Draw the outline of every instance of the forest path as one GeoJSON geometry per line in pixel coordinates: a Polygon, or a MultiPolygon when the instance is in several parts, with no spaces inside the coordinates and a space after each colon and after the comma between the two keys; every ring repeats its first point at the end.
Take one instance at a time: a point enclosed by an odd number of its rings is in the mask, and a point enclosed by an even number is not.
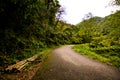
{"type": "Polygon", "coordinates": [[[51,53],[45,60],[42,64],[41,67],[33,78],[33,80],[120,80],[120,72],[115,68],[99,62],[93,60],[85,57],[75,52],[71,49],[73,47],[71,46],[64,46],[56,49],[52,52],[51,53]]]}

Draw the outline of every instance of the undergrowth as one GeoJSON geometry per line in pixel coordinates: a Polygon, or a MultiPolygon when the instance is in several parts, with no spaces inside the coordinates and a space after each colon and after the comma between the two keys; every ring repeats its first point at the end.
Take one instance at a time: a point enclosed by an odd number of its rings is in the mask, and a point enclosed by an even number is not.
{"type": "Polygon", "coordinates": [[[37,54],[38,56],[36,60],[24,67],[24,69],[27,69],[31,67],[40,61],[43,61],[41,59],[45,57],[52,49],[53,48],[45,48],[47,49],[43,49],[42,52],[38,52],[37,54]]]}
{"type": "Polygon", "coordinates": [[[98,61],[106,63],[110,65],[112,65],[119,68],[120,66],[120,47],[116,46],[104,47],[93,48],[88,45],[90,44],[79,44],[81,45],[77,45],[73,47],[73,49],[81,54],[93,59],[97,60],[98,61]]]}

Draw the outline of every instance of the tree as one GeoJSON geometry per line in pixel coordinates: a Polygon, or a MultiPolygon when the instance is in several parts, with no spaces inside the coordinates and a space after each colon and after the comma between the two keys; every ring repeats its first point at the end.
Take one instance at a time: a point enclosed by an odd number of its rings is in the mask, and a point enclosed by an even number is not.
{"type": "Polygon", "coordinates": [[[93,17],[93,15],[90,11],[87,15],[86,13],[83,19],[84,20],[89,19],[93,17]]]}
{"type": "Polygon", "coordinates": [[[112,5],[116,5],[119,6],[120,4],[120,0],[112,0],[112,5]]]}
{"type": "MultiPolygon", "coordinates": [[[[22,58],[25,58],[25,54],[24,53],[25,49],[29,49],[33,50],[39,48],[47,47],[49,45],[51,37],[50,35],[52,35],[54,28],[56,19],[55,18],[56,14],[58,11],[60,6],[58,1],[56,0],[50,0],[53,2],[48,3],[44,2],[47,0],[0,0],[0,39],[0,56],[1,54],[0,59],[2,61],[2,60],[4,61],[6,58],[2,56],[8,56],[7,59],[14,57],[18,59],[18,58],[21,59],[20,56],[22,56],[22,58]]],[[[26,53],[30,55],[32,54],[30,53],[26,53]]],[[[1,62],[2,64],[3,63],[5,62],[1,62]]]]}

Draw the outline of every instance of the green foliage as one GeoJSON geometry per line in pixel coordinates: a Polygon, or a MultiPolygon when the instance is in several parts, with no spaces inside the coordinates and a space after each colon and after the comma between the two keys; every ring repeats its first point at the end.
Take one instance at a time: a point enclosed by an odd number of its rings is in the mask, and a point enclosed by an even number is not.
{"type": "Polygon", "coordinates": [[[51,52],[53,48],[44,48],[46,49],[42,49],[42,51],[37,53],[38,56],[36,60],[33,62],[25,66],[24,69],[27,69],[31,67],[36,64],[37,61],[39,61],[51,52]]]}
{"type": "Polygon", "coordinates": [[[83,55],[85,55],[90,58],[100,61],[105,63],[110,64],[109,60],[110,62],[110,60],[102,56],[97,54],[94,52],[90,51],[88,45],[84,44],[86,45],[81,44],[83,45],[78,45],[73,47],[73,49],[83,55]]]}
{"type": "Polygon", "coordinates": [[[97,17],[92,17],[92,18],[85,20],[78,24],[77,26],[79,30],[78,35],[79,33],[79,35],[82,39],[84,44],[85,43],[90,43],[91,42],[93,37],[95,36],[99,36],[100,33],[98,33],[99,31],[99,24],[102,19],[103,18],[97,17]]]}
{"type": "Polygon", "coordinates": [[[108,16],[107,16],[104,18],[99,19],[99,21],[95,23],[95,21],[92,22],[92,18],[87,20],[85,20],[76,26],[78,26],[80,30],[81,31],[79,31],[81,35],[85,35],[83,39],[84,39],[85,43],[86,43],[90,42],[89,43],[87,46],[90,48],[85,47],[85,45],[81,47],[83,47],[83,49],[78,48],[79,52],[83,51],[81,52],[84,52],[82,53],[88,56],[92,57],[94,56],[90,56],[91,52],[90,54],[91,51],[105,58],[109,59],[110,60],[105,62],[108,63],[110,63],[115,66],[118,67],[120,67],[119,63],[120,61],[120,55],[119,55],[120,50],[119,46],[120,47],[120,22],[119,24],[120,18],[119,20],[120,15],[120,11],[117,11],[117,12],[108,16]],[[89,28],[89,27],[91,24],[92,23],[94,24],[91,27],[93,28],[89,28]],[[89,40],[88,36],[92,37],[91,38],[89,42],[88,40],[89,40]],[[86,51],[87,48],[88,51],[86,51]],[[85,48],[85,51],[82,50],[84,50],[85,48]],[[97,25],[94,25],[95,24],[97,25]]]}
{"type": "MultiPolygon", "coordinates": [[[[31,56],[35,54],[38,50],[41,51],[41,49],[47,47],[51,44],[50,40],[52,39],[51,37],[54,31],[55,23],[55,16],[58,11],[60,6],[58,1],[56,0],[54,2],[48,3],[47,4],[46,0],[1,0],[0,3],[0,41],[0,63],[3,63],[0,65],[5,65],[10,64],[17,61],[18,60],[24,59],[31,56]]],[[[54,39],[53,40],[54,42],[54,39]]]]}
{"type": "Polygon", "coordinates": [[[79,35],[79,39],[80,37],[82,41],[82,43],[90,43],[88,44],[92,47],[103,47],[107,46],[105,47],[113,46],[115,45],[120,46],[120,22],[119,24],[120,18],[119,20],[120,15],[120,11],[118,11],[115,13],[110,15],[105,17],[105,18],[96,17],[92,17],[81,22],[82,23],[77,24],[77,27],[79,31],[78,32],[76,35],[79,35]]]}
{"type": "Polygon", "coordinates": [[[120,64],[120,47],[116,46],[101,47],[95,48],[89,46],[89,44],[82,44],[80,45],[74,46],[74,50],[80,53],[81,54],[88,56],[90,58],[92,58],[99,61],[106,63],[110,65],[113,65],[119,68],[120,66],[119,62],[120,64]]]}
{"type": "Polygon", "coordinates": [[[110,63],[111,63],[117,67],[120,67],[119,63],[120,61],[120,47],[114,46],[110,46],[112,47],[106,47],[93,49],[91,50],[102,56],[106,58],[109,58],[110,59],[110,63]]]}

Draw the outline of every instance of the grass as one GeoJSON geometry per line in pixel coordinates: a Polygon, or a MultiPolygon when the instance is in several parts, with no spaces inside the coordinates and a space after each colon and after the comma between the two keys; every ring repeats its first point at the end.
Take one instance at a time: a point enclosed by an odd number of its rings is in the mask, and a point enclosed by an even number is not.
{"type": "MultiPolygon", "coordinates": [[[[61,46],[62,45],[58,46],[51,46],[51,48],[43,48],[42,51],[37,51],[37,53],[38,57],[37,57],[36,61],[39,60],[44,59],[45,61],[45,57],[47,59],[46,57],[48,57],[50,52],[54,49],[61,46]]],[[[27,69],[31,67],[37,63],[35,62],[33,62],[31,63],[24,67],[26,68],[23,69],[27,69]]]]}
{"type": "MultiPolygon", "coordinates": [[[[43,59],[46,55],[49,55],[47,54],[53,50],[53,48],[46,48],[44,49],[40,52],[37,53],[38,57],[37,57],[36,61],[39,60],[43,59]]],[[[34,62],[30,63],[26,66],[25,65],[24,69],[27,69],[31,67],[36,64],[35,60],[34,62]]]]}
{"type": "Polygon", "coordinates": [[[49,69],[51,65],[52,58],[52,54],[46,54],[48,55],[44,56],[43,61],[43,63],[42,63],[40,68],[38,69],[37,74],[42,74],[38,76],[39,75],[34,76],[34,78],[32,79],[39,80],[39,78],[40,76],[45,77],[47,77],[45,76],[50,74],[45,73],[47,74],[43,73],[48,70],[49,70],[49,69]]]}
{"type": "Polygon", "coordinates": [[[119,68],[120,66],[120,48],[116,46],[105,47],[93,48],[89,47],[89,44],[79,44],[81,45],[77,45],[72,48],[79,53],[88,57],[96,60],[107,64],[112,65],[119,68]]]}

